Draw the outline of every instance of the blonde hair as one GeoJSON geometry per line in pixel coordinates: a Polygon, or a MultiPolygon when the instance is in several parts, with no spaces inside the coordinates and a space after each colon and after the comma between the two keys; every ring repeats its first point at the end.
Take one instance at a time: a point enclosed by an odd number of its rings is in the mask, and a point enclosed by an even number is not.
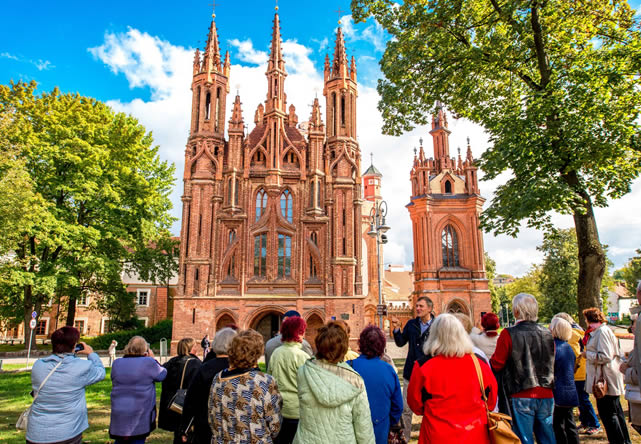
{"type": "Polygon", "coordinates": [[[469,336],[460,321],[452,314],[445,313],[436,317],[430,329],[430,334],[423,347],[424,354],[433,356],[442,355],[448,357],[462,357],[473,352],[473,345],[469,336]]]}
{"type": "Polygon", "coordinates": [[[143,356],[147,352],[149,347],[147,341],[143,337],[139,336],[133,336],[129,341],[127,345],[124,350],[125,355],[143,356]]]}
{"type": "Polygon", "coordinates": [[[513,314],[518,320],[529,321],[537,321],[538,317],[538,303],[533,295],[526,293],[519,293],[513,298],[512,305],[513,314]]]}
{"type": "Polygon", "coordinates": [[[469,334],[473,331],[473,326],[472,321],[468,315],[458,312],[460,313],[455,313],[454,316],[460,321],[464,328],[467,333],[469,334]]]}
{"type": "Polygon", "coordinates": [[[195,342],[196,342],[194,338],[183,338],[178,342],[177,347],[177,355],[179,356],[188,355],[194,346],[195,342]]]}
{"type": "Polygon", "coordinates": [[[563,312],[562,312],[555,314],[554,318],[560,318],[566,320],[571,325],[576,323],[572,317],[567,313],[563,312]]]}
{"type": "Polygon", "coordinates": [[[572,335],[572,328],[570,323],[566,320],[561,317],[557,317],[555,316],[550,323],[549,328],[553,336],[564,341],[568,341],[572,335]]]}

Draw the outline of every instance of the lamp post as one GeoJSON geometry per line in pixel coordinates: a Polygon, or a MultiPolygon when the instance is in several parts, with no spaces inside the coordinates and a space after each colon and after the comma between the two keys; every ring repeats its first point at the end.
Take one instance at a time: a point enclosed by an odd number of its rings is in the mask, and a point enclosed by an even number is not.
{"type": "Polygon", "coordinates": [[[382,201],[375,202],[370,214],[371,221],[370,228],[368,235],[376,239],[376,252],[377,262],[378,284],[378,291],[379,303],[377,309],[379,320],[379,326],[382,331],[383,329],[383,309],[381,273],[380,252],[380,245],[387,243],[387,238],[384,233],[386,233],[390,228],[386,223],[385,219],[387,214],[387,205],[385,201],[381,200],[382,201]]]}

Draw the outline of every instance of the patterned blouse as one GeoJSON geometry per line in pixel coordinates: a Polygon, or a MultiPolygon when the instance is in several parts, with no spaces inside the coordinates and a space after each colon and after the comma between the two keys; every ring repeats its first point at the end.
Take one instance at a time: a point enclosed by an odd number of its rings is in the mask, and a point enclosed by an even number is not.
{"type": "Polygon", "coordinates": [[[281,414],[282,400],[276,381],[272,376],[264,373],[257,369],[238,369],[234,370],[225,370],[217,374],[213,380],[209,400],[209,422],[213,435],[212,443],[221,444],[233,443],[238,444],[272,444],[280,429],[282,418],[281,414]]]}

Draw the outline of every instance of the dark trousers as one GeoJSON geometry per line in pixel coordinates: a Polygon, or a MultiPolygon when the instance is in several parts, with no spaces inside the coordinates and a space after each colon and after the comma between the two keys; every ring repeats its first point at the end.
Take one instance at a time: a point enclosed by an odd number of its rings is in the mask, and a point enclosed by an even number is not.
{"type": "Polygon", "coordinates": [[[573,407],[561,407],[555,405],[553,412],[553,425],[555,438],[557,444],[579,444],[579,437],[577,428],[575,422],[574,422],[573,407]]]}
{"type": "MultiPolygon", "coordinates": [[[[82,442],[82,433],[80,434],[67,440],[51,443],[49,444],[81,444],[82,442]]],[[[35,444],[30,441],[26,440],[26,444],[35,444]]]]}
{"type": "Polygon", "coordinates": [[[279,434],[275,440],[274,439],[274,444],[291,444],[293,441],[296,434],[298,425],[299,419],[283,418],[279,434]]]}
{"type": "Polygon", "coordinates": [[[600,424],[598,418],[591,402],[589,394],[585,390],[585,380],[581,381],[574,381],[579,399],[579,420],[581,426],[592,428],[600,428],[600,424]]]}
{"type": "Polygon", "coordinates": [[[630,444],[631,442],[628,431],[624,414],[620,403],[619,396],[613,396],[607,395],[602,398],[596,400],[598,412],[606,432],[609,443],[614,444],[630,444]]]}

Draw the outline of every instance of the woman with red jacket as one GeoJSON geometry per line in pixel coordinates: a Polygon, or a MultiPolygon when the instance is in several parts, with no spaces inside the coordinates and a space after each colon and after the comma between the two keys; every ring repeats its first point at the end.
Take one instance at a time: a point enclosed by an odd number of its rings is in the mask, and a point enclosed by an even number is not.
{"type": "MultiPolygon", "coordinates": [[[[432,325],[430,335],[424,346],[424,353],[432,357],[421,366],[418,362],[413,370],[408,389],[408,404],[414,413],[423,416],[419,438],[419,444],[455,442],[481,444],[490,444],[485,403],[482,398],[480,385],[472,355],[473,344],[460,322],[452,314],[442,314],[437,317],[432,325]]],[[[488,400],[487,406],[491,411],[497,403],[497,383],[489,366],[483,360],[479,360],[485,390],[488,400]]]]}

